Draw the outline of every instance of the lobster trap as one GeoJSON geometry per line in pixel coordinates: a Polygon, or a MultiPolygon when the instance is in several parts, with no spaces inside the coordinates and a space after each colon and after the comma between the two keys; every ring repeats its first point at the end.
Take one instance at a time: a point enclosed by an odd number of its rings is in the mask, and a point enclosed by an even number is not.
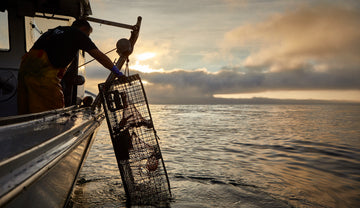
{"type": "Polygon", "coordinates": [[[155,131],[143,85],[138,74],[134,75],[124,76],[109,83],[103,83],[98,85],[102,100],[103,105],[112,142],[126,195],[131,204],[144,204],[157,205],[168,202],[171,197],[170,185],[158,141],[158,137],[155,131]]]}

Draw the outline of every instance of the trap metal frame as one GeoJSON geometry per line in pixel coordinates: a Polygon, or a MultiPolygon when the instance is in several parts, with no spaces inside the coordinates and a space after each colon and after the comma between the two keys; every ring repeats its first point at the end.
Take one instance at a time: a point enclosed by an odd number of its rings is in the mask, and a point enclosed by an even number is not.
{"type": "Polygon", "coordinates": [[[149,107],[144,88],[139,75],[135,74],[130,76],[124,76],[109,83],[103,83],[98,85],[102,100],[104,110],[118,165],[127,197],[131,204],[146,204],[157,205],[168,202],[171,198],[170,184],[158,142],[158,137],[154,127],[149,107]]]}

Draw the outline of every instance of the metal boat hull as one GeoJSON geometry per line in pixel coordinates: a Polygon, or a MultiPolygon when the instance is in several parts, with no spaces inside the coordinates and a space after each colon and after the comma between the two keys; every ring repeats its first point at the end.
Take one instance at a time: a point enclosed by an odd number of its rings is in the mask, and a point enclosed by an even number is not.
{"type": "Polygon", "coordinates": [[[86,115],[82,110],[75,112],[73,108],[69,110],[61,112],[57,112],[53,115],[41,118],[44,122],[32,120],[21,124],[11,124],[0,127],[0,145],[4,145],[10,141],[2,136],[10,136],[14,142],[10,145],[17,145],[21,146],[23,141],[31,139],[40,141],[37,144],[31,143],[23,145],[23,150],[21,151],[17,148],[6,147],[2,146],[0,150],[17,150],[17,155],[1,153],[0,172],[0,180],[1,190],[0,207],[64,207],[67,203],[79,172],[94,140],[98,127],[103,119],[103,115],[86,115]],[[37,138],[37,135],[42,136],[47,133],[54,131],[60,133],[45,140],[37,138]],[[33,135],[28,138],[24,138],[20,126],[25,132],[33,129],[33,135]],[[14,131],[18,126],[19,132],[14,131]],[[12,131],[12,135],[6,133],[12,131]]]}

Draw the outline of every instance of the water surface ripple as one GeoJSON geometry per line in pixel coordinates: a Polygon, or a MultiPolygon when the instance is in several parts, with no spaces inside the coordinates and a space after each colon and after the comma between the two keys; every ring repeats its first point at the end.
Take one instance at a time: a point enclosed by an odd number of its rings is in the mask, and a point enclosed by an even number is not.
{"type": "MultiPolygon", "coordinates": [[[[360,106],[352,105],[150,105],[155,127],[160,138],[160,145],[170,179],[174,200],[169,206],[174,207],[360,207],[360,106]]],[[[106,122],[101,128],[80,176],[80,181],[73,195],[74,207],[124,207],[125,197],[107,129],[106,122]]]]}

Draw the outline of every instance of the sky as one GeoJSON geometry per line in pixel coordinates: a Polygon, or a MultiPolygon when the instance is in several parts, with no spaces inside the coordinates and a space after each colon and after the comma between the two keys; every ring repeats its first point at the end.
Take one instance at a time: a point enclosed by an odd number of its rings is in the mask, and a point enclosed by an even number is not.
{"type": "MultiPolygon", "coordinates": [[[[139,73],[144,83],[149,102],[154,103],[218,103],[225,102],[224,98],[230,98],[242,101],[253,98],[331,100],[360,101],[360,1],[355,0],[197,0],[91,0],[92,17],[134,25],[138,16],[143,18],[139,39],[130,58],[130,73],[139,73]]],[[[129,30],[91,23],[94,30],[90,37],[102,52],[106,52],[114,48],[117,40],[131,36],[129,30]]],[[[87,65],[86,73],[87,79],[85,88],[97,94],[97,84],[105,80],[109,72],[95,61],[87,65]]],[[[108,54],[112,61],[119,57],[114,51],[108,54]]],[[[87,54],[87,61],[92,58],[87,54]]]]}

